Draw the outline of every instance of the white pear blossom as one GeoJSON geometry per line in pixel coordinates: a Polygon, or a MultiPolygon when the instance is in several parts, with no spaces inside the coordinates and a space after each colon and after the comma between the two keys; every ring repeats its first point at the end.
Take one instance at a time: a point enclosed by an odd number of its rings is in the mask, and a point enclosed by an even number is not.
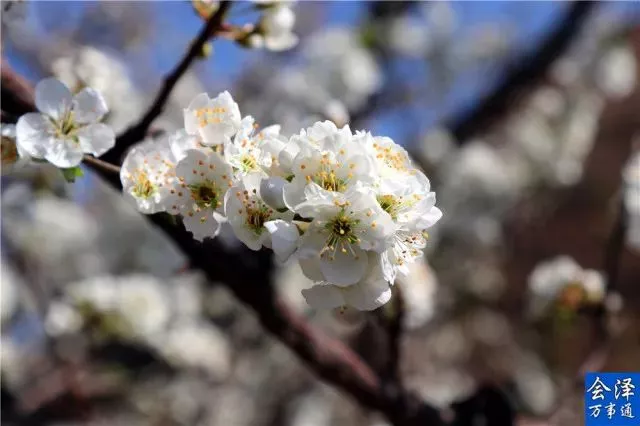
{"type": "Polygon", "coordinates": [[[335,285],[328,282],[321,282],[308,289],[302,290],[302,293],[309,305],[317,309],[331,309],[339,307],[351,306],[358,310],[367,311],[373,310],[381,306],[389,301],[392,293],[389,284],[384,277],[381,267],[381,262],[377,253],[373,252],[369,252],[366,256],[366,264],[371,265],[357,282],[348,286],[335,285]]]}
{"type": "Polygon", "coordinates": [[[46,160],[58,167],[66,168],[75,167],[82,161],[83,155],[87,153],[99,156],[112,148],[115,142],[115,136],[112,128],[98,121],[108,112],[106,103],[101,95],[93,89],[85,88],[74,96],[65,85],[56,79],[50,78],[40,81],[35,89],[35,102],[40,113],[29,113],[21,116],[16,126],[17,144],[32,157],[46,160]]]}
{"type": "Polygon", "coordinates": [[[343,193],[357,184],[372,184],[375,180],[376,175],[372,160],[363,149],[361,145],[353,141],[351,132],[348,126],[338,130],[331,122],[317,124],[296,136],[292,137],[289,144],[297,144],[299,150],[292,162],[292,178],[290,183],[284,187],[284,200],[286,204],[292,211],[299,213],[300,205],[308,201],[308,195],[313,194],[322,197],[330,197],[332,193],[343,193]],[[316,185],[314,190],[306,193],[306,188],[312,184],[316,185]]]}
{"type": "Polygon", "coordinates": [[[366,271],[375,265],[370,265],[366,251],[383,252],[386,248],[386,242],[396,229],[391,216],[381,208],[372,192],[360,186],[355,187],[343,194],[330,193],[314,183],[310,183],[305,190],[308,201],[298,206],[297,213],[303,217],[314,217],[301,240],[297,254],[305,275],[315,281],[324,281],[340,286],[348,286],[359,282],[365,275],[366,271]]]}
{"type": "Polygon", "coordinates": [[[125,197],[131,200],[140,212],[150,214],[165,210],[165,200],[173,186],[175,174],[176,159],[172,151],[167,138],[157,139],[149,139],[137,145],[129,151],[121,167],[120,177],[125,197]]]}
{"type": "Polygon", "coordinates": [[[280,260],[285,261],[293,253],[296,248],[299,234],[298,229],[291,221],[294,216],[293,212],[288,211],[281,213],[268,206],[261,198],[261,187],[262,176],[259,172],[246,175],[234,186],[227,193],[225,199],[225,212],[236,236],[248,247],[253,250],[258,250],[263,246],[273,249],[275,254],[280,260]]]}
{"type": "Polygon", "coordinates": [[[16,126],[9,124],[0,124],[1,136],[1,171],[3,175],[7,174],[24,166],[29,160],[29,156],[27,152],[16,143],[16,126]]]}
{"type": "Polygon", "coordinates": [[[382,209],[390,215],[396,225],[395,231],[390,239],[389,246],[383,256],[385,266],[385,275],[389,281],[394,282],[397,271],[406,276],[409,272],[408,265],[421,257],[428,235],[426,230],[435,224],[442,216],[442,212],[435,205],[436,200],[435,193],[430,191],[430,182],[422,172],[414,169],[412,174],[402,175],[398,174],[395,178],[383,179],[376,188],[376,198],[382,209]]]}
{"type": "Polygon", "coordinates": [[[225,221],[224,212],[224,198],[227,191],[233,184],[233,172],[231,167],[218,153],[214,152],[207,154],[197,150],[187,150],[185,158],[179,161],[176,167],[176,178],[173,185],[169,189],[169,193],[164,201],[164,207],[169,213],[182,215],[184,224],[187,230],[193,234],[194,238],[201,241],[208,237],[214,238],[219,232],[221,223],[225,221]]]}
{"type": "Polygon", "coordinates": [[[251,173],[259,172],[271,168],[272,158],[272,154],[265,142],[271,139],[279,139],[280,126],[276,125],[267,127],[259,132],[255,133],[256,125],[252,117],[248,116],[242,119],[242,127],[234,137],[232,141],[227,142],[224,147],[224,156],[226,161],[234,168],[236,176],[239,177],[251,173]]]}
{"type": "Polygon", "coordinates": [[[259,24],[259,33],[263,38],[263,44],[268,50],[277,51],[282,51],[290,49],[298,43],[298,38],[293,32],[293,28],[295,24],[295,14],[289,4],[282,2],[276,2],[265,10],[259,24]]]}
{"type": "Polygon", "coordinates": [[[184,111],[184,121],[187,134],[200,137],[203,144],[208,146],[221,145],[230,140],[240,129],[242,125],[240,111],[238,106],[228,91],[220,93],[216,98],[212,99],[205,93],[200,94],[195,97],[190,104],[184,111]]]}
{"type": "Polygon", "coordinates": [[[560,256],[553,259],[540,263],[533,271],[529,277],[529,289],[531,296],[529,310],[532,318],[538,318],[544,315],[552,304],[557,303],[570,309],[574,309],[586,303],[599,303],[604,300],[606,292],[606,281],[600,272],[589,269],[584,269],[569,256],[560,256]]]}

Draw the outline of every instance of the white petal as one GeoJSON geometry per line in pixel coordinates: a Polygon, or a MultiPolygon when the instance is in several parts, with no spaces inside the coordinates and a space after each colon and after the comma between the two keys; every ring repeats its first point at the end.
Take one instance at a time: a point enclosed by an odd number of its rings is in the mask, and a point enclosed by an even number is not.
{"type": "Polygon", "coordinates": [[[315,285],[309,289],[302,289],[302,295],[310,306],[316,309],[332,309],[344,305],[344,300],[340,291],[340,290],[329,284],[324,284],[320,285],[315,285]]]}
{"type": "Polygon", "coordinates": [[[47,117],[42,114],[36,113],[27,113],[18,120],[16,127],[16,140],[19,147],[25,151],[31,156],[38,158],[44,158],[50,138],[49,135],[53,133],[53,126],[47,117]]]}
{"type": "Polygon", "coordinates": [[[324,281],[324,277],[320,269],[318,256],[313,258],[303,259],[298,259],[299,264],[304,275],[311,280],[317,282],[324,281]]]}
{"type": "Polygon", "coordinates": [[[36,86],[35,91],[35,99],[36,107],[42,112],[55,119],[61,119],[69,111],[72,105],[72,95],[68,88],[61,82],[54,78],[48,78],[40,81],[36,86]]]}
{"type": "Polygon", "coordinates": [[[418,226],[423,229],[431,227],[433,225],[438,221],[439,221],[443,214],[441,210],[436,207],[432,207],[427,214],[421,216],[418,222],[418,226]]]}
{"type": "Polygon", "coordinates": [[[271,207],[277,210],[280,210],[287,207],[285,205],[283,192],[284,188],[287,184],[287,181],[281,177],[275,176],[261,180],[260,191],[263,200],[271,207]]]}
{"type": "Polygon", "coordinates": [[[271,235],[271,242],[273,251],[280,262],[285,262],[292,255],[296,248],[299,237],[298,228],[292,223],[282,220],[276,220],[272,221],[264,222],[264,226],[271,235]]]}
{"type": "Polygon", "coordinates": [[[81,124],[91,123],[100,120],[108,111],[108,107],[104,98],[99,92],[92,88],[85,88],[73,97],[73,104],[74,120],[81,124]]]}
{"type": "Polygon", "coordinates": [[[184,109],[183,113],[184,119],[185,129],[188,134],[192,135],[196,135],[199,128],[198,119],[195,114],[195,110],[203,108],[207,106],[209,102],[209,96],[205,93],[201,93],[194,98],[189,105],[187,109],[184,109]]]}
{"type": "Polygon", "coordinates": [[[214,219],[212,212],[208,210],[203,210],[199,213],[195,213],[193,216],[185,215],[183,217],[183,222],[187,230],[193,234],[193,238],[199,241],[202,241],[206,238],[213,238],[218,235],[220,228],[220,223],[214,219]]]}
{"type": "Polygon", "coordinates": [[[290,49],[297,45],[299,39],[296,34],[290,33],[286,33],[280,35],[276,37],[265,37],[264,41],[266,49],[273,51],[282,51],[290,49]]]}
{"type": "Polygon", "coordinates": [[[205,126],[200,128],[199,129],[199,133],[202,138],[203,144],[210,146],[220,145],[223,144],[229,140],[229,136],[233,134],[233,127],[228,123],[210,123],[205,126]]]}
{"type": "Polygon", "coordinates": [[[368,264],[367,254],[358,247],[352,246],[354,253],[347,249],[347,253],[343,253],[338,246],[334,252],[326,252],[320,260],[320,270],[326,281],[337,286],[347,286],[355,284],[365,276],[368,264]]]}
{"type": "Polygon", "coordinates": [[[69,168],[77,166],[81,163],[83,156],[83,152],[79,144],[71,140],[67,140],[51,138],[48,144],[47,151],[45,154],[44,158],[55,166],[62,168],[69,168]]]}
{"type": "Polygon", "coordinates": [[[99,156],[103,154],[115,145],[115,135],[112,129],[108,125],[101,123],[95,123],[82,128],[77,133],[81,147],[84,152],[99,156]]]}
{"type": "Polygon", "coordinates": [[[365,281],[342,289],[344,298],[347,304],[359,310],[370,311],[375,309],[383,305],[389,301],[391,297],[391,290],[387,282],[382,279],[376,279],[378,280],[365,281]]]}

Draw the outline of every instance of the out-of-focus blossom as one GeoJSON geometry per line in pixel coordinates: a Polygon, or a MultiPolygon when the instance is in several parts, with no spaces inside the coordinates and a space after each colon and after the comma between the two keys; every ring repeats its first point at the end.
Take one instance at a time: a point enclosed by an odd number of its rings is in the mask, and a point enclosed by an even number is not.
{"type": "Polygon", "coordinates": [[[156,341],[156,349],[171,363],[179,367],[190,368],[206,372],[212,379],[223,380],[229,373],[231,358],[230,348],[223,334],[207,322],[181,322],[170,327],[165,335],[156,341]]]}
{"type": "Polygon", "coordinates": [[[1,134],[1,170],[3,175],[10,173],[14,170],[19,169],[29,162],[30,156],[21,146],[16,143],[16,129],[15,125],[7,124],[0,124],[1,134]]]}
{"type": "Polygon", "coordinates": [[[554,259],[540,263],[533,271],[529,277],[530,307],[530,314],[533,318],[537,319],[547,314],[549,309],[554,305],[563,310],[574,311],[587,304],[597,304],[602,302],[606,294],[606,283],[602,274],[597,271],[580,267],[573,259],[567,256],[560,256],[554,259]]]}
{"type": "Polygon", "coordinates": [[[104,118],[104,122],[113,128],[115,134],[123,131],[138,119],[145,103],[142,93],[136,88],[124,63],[114,53],[91,46],[80,46],[69,54],[56,58],[51,65],[52,73],[75,93],[86,87],[91,87],[101,94],[109,107],[109,112],[104,118]]]}
{"type": "Polygon", "coordinates": [[[405,307],[405,326],[410,329],[416,329],[426,324],[433,316],[435,312],[435,299],[438,283],[435,273],[425,260],[421,259],[409,265],[409,270],[406,276],[398,278],[398,286],[400,286],[405,307]]]}
{"type": "Polygon", "coordinates": [[[50,77],[38,83],[35,90],[35,103],[41,113],[28,113],[19,118],[16,128],[17,144],[33,158],[45,159],[58,167],[67,168],[78,166],[86,152],[100,157],[115,144],[115,135],[112,129],[99,121],[109,111],[104,98],[93,88],[84,88],[74,96],[62,82],[50,77]]]}
{"type": "Polygon", "coordinates": [[[298,38],[293,32],[296,17],[294,12],[288,2],[276,2],[265,10],[258,26],[259,30],[259,34],[263,37],[264,46],[268,49],[274,51],[281,51],[290,49],[298,43],[298,38]]]}
{"type": "Polygon", "coordinates": [[[310,38],[304,48],[303,54],[307,60],[306,64],[303,69],[303,74],[309,82],[309,89],[314,90],[324,89],[330,99],[337,99],[344,103],[348,109],[358,109],[367,101],[368,97],[380,89],[382,82],[382,76],[379,66],[369,51],[360,44],[355,34],[344,28],[332,28],[323,32],[315,34],[310,38]]]}
{"type": "Polygon", "coordinates": [[[623,45],[621,46],[616,46],[607,51],[599,60],[595,74],[596,82],[601,90],[608,96],[614,98],[622,98],[627,96],[632,93],[636,85],[637,75],[637,67],[635,54],[631,46],[623,45]]]}
{"type": "Polygon", "coordinates": [[[28,2],[25,0],[14,0],[10,1],[2,1],[2,24],[9,26],[13,26],[24,25],[24,21],[26,20],[28,11],[28,2]]]}
{"type": "MultiPolygon", "coordinates": [[[[633,153],[631,157],[628,161],[623,173],[624,185],[624,206],[626,210],[627,218],[627,229],[626,240],[628,245],[636,250],[640,251],[640,150],[633,153]]],[[[637,136],[636,139],[640,140],[637,136]]]]}
{"type": "Polygon", "coordinates": [[[3,257],[0,266],[0,273],[2,277],[0,285],[0,309],[1,323],[3,324],[8,320],[9,320],[18,307],[19,295],[19,287],[24,284],[18,280],[20,279],[8,262],[7,263],[3,257]]]}

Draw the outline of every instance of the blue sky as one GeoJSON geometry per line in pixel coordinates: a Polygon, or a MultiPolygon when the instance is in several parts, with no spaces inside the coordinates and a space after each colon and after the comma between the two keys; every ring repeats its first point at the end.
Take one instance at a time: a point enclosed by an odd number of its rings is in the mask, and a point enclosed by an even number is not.
{"type": "MultiPolygon", "coordinates": [[[[472,27],[485,23],[505,24],[514,31],[508,35],[516,53],[525,51],[535,46],[541,35],[554,21],[561,11],[568,6],[567,2],[470,1],[451,3],[457,15],[459,36],[463,37],[472,27]]],[[[159,1],[149,5],[156,24],[151,44],[128,53],[134,59],[145,58],[154,76],[137,75],[138,83],[152,91],[162,75],[175,65],[183,51],[203,24],[186,1],[159,1]]],[[[214,44],[214,55],[205,62],[197,65],[201,75],[211,90],[226,88],[247,62],[255,60],[256,52],[243,49],[224,39],[214,44]]],[[[52,31],[67,31],[77,25],[87,9],[94,6],[95,2],[32,2],[30,6],[30,21],[42,35],[52,31]]],[[[469,105],[484,91],[488,90],[499,74],[492,70],[455,83],[439,107],[427,110],[420,117],[422,127],[428,127],[439,119],[469,105]]],[[[301,14],[307,9],[312,8],[319,18],[321,27],[355,25],[365,17],[367,3],[351,1],[315,2],[302,1],[298,5],[301,14]]],[[[374,123],[374,131],[394,137],[400,141],[404,139],[402,120],[405,112],[401,110],[378,117],[374,123]]],[[[600,12],[607,10],[630,12],[637,18],[640,13],[640,2],[612,2],[600,5],[600,12]]],[[[8,59],[22,72],[33,80],[41,78],[7,48],[8,59]]],[[[240,16],[231,17],[237,21],[250,21],[254,19],[251,13],[241,12],[240,16]]],[[[235,10],[250,10],[249,3],[235,6],[235,10]]]]}

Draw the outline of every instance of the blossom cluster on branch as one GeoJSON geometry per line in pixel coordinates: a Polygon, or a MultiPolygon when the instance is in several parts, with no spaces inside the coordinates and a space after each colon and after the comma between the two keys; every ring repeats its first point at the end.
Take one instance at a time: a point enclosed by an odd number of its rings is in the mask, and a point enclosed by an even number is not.
{"type": "Polygon", "coordinates": [[[258,131],[252,116],[242,117],[238,106],[227,91],[212,99],[206,94],[197,95],[184,111],[184,128],[162,141],[148,140],[133,148],[125,158],[121,172],[123,191],[143,213],[167,212],[181,217],[185,227],[198,240],[217,237],[223,223],[228,222],[238,238],[251,249],[271,248],[282,263],[293,257],[298,261],[304,273],[316,285],[302,292],[308,303],[319,308],[350,306],[363,310],[372,310],[387,302],[391,296],[391,287],[398,273],[407,274],[407,264],[421,257],[427,238],[426,230],[438,221],[442,214],[435,204],[435,193],[431,192],[428,178],[413,165],[406,151],[387,137],[376,137],[367,132],[352,132],[348,126],[340,128],[330,121],[319,122],[289,138],[281,135],[279,125],[270,126],[258,131]]]}

